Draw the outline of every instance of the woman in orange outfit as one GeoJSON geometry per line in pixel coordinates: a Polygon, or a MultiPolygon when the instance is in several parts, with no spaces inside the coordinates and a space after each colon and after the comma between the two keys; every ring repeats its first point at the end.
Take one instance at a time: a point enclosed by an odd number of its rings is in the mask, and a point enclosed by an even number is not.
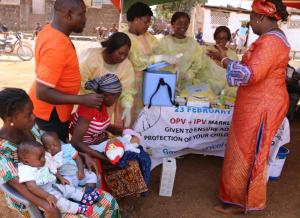
{"type": "Polygon", "coordinates": [[[233,61],[226,57],[225,51],[220,47],[218,52],[208,51],[208,55],[213,59],[222,63],[227,70],[226,74],[227,80],[230,86],[238,86],[237,97],[231,127],[224,159],[220,185],[220,189],[219,196],[224,204],[214,207],[217,211],[228,214],[247,212],[251,210],[261,210],[266,207],[267,175],[267,161],[270,148],[271,142],[284,118],[288,109],[288,95],[285,84],[286,70],[289,59],[290,46],[283,32],[278,28],[277,21],[282,20],[286,20],[288,16],[286,9],[281,0],[254,0],[250,17],[250,24],[255,34],[260,36],[250,47],[247,52],[243,57],[241,62],[233,61]]]}

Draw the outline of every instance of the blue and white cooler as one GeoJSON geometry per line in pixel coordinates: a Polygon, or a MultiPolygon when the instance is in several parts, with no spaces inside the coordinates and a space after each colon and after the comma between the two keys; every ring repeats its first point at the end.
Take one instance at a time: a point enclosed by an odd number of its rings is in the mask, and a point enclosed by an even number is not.
{"type": "Polygon", "coordinates": [[[146,70],[144,74],[143,91],[143,101],[144,105],[148,105],[149,109],[152,105],[157,106],[175,106],[175,98],[176,80],[178,74],[162,69],[170,65],[166,62],[162,62],[156,64],[150,65],[146,70]]]}

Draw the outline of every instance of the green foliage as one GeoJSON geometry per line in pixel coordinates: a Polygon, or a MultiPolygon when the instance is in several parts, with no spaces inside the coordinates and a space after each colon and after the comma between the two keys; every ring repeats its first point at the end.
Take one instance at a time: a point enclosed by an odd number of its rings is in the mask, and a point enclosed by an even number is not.
{"type": "Polygon", "coordinates": [[[206,0],[178,0],[180,1],[171,2],[159,5],[158,5],[156,9],[157,17],[164,20],[169,21],[174,13],[177,11],[181,11],[189,13],[192,8],[193,7],[198,4],[202,4],[206,2],[206,0]]]}

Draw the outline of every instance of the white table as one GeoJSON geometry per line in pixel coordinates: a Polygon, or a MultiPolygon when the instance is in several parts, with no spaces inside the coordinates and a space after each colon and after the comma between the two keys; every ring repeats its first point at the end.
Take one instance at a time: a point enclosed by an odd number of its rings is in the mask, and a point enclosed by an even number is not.
{"type": "MultiPolygon", "coordinates": [[[[152,168],[153,168],[162,163],[162,159],[165,157],[176,157],[190,153],[219,156],[223,157],[231,121],[233,110],[227,109],[225,110],[213,108],[207,108],[183,106],[177,107],[165,107],[153,106],[149,109],[144,107],[139,116],[134,126],[135,131],[141,133],[143,139],[142,144],[149,152],[151,154],[152,164],[152,168]]],[[[289,142],[290,140],[290,130],[288,120],[285,118],[272,143],[269,159],[270,161],[275,160],[279,147],[289,142]]]]}

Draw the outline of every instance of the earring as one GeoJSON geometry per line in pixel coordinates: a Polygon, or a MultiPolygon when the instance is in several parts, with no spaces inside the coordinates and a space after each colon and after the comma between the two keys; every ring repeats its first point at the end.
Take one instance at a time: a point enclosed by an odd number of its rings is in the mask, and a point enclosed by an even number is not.
{"type": "Polygon", "coordinates": [[[14,126],[14,123],[12,122],[11,121],[10,126],[14,126]]]}

